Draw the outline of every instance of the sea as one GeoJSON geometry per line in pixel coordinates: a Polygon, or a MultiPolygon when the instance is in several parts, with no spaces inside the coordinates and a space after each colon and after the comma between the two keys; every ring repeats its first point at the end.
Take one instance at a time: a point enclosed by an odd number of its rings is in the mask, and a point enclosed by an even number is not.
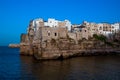
{"type": "Polygon", "coordinates": [[[1,46],[0,49],[0,80],[120,80],[120,56],[90,56],[78,57],[62,60],[51,60],[43,61],[37,60],[32,56],[24,56],[20,55],[20,51],[19,48],[10,48],[6,46],[1,46]]]}

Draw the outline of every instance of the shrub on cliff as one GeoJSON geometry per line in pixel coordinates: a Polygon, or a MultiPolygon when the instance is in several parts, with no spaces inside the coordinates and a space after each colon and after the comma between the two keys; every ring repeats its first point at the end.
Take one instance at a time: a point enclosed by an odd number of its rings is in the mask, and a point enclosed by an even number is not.
{"type": "Polygon", "coordinates": [[[99,40],[105,42],[106,42],[106,38],[107,39],[104,35],[100,35],[94,34],[93,37],[94,38],[97,40],[99,40]]]}
{"type": "Polygon", "coordinates": [[[113,43],[105,41],[107,42],[104,42],[108,45],[113,47],[113,43]]]}
{"type": "Polygon", "coordinates": [[[104,35],[100,35],[94,34],[93,37],[97,40],[99,40],[105,43],[105,44],[113,47],[113,43],[112,42],[108,42],[106,37],[104,35]]]}

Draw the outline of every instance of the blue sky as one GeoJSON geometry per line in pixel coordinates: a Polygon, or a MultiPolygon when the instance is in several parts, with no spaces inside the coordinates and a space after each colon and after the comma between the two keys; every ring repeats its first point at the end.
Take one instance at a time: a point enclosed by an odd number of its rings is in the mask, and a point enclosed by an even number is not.
{"type": "Polygon", "coordinates": [[[55,18],[59,20],[63,20],[66,19],[70,20],[73,24],[78,24],[82,23],[82,21],[86,20],[90,22],[107,22],[111,23],[116,22],[120,22],[120,0],[0,0],[0,45],[7,45],[10,43],[19,43],[20,41],[20,34],[22,33],[26,33],[26,31],[28,24],[31,19],[39,18],[40,17],[45,19],[46,20],[49,18],[55,18]]]}

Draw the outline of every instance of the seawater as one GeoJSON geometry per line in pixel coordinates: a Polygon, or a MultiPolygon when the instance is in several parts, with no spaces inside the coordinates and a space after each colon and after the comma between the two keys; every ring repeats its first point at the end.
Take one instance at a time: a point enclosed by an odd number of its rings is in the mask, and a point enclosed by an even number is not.
{"type": "Polygon", "coordinates": [[[35,60],[32,56],[21,56],[19,52],[19,48],[18,48],[0,47],[0,80],[120,80],[120,56],[102,56],[84,57],[78,57],[64,60],[60,61],[61,60],[39,61],[35,60]]]}

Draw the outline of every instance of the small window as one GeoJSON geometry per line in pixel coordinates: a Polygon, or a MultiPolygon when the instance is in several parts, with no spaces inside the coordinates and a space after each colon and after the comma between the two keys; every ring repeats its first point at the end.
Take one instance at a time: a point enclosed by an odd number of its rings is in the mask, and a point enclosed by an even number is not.
{"type": "Polygon", "coordinates": [[[57,33],[55,33],[55,36],[57,36],[57,33]]]}
{"type": "Polygon", "coordinates": [[[100,26],[99,30],[102,30],[102,27],[100,26]]]}
{"type": "Polygon", "coordinates": [[[50,33],[48,33],[48,36],[50,36],[50,33]]]}
{"type": "Polygon", "coordinates": [[[85,31],[86,33],[86,30],[85,31]]]}
{"type": "Polygon", "coordinates": [[[48,35],[49,37],[50,35],[50,31],[47,31],[48,35]]]}

